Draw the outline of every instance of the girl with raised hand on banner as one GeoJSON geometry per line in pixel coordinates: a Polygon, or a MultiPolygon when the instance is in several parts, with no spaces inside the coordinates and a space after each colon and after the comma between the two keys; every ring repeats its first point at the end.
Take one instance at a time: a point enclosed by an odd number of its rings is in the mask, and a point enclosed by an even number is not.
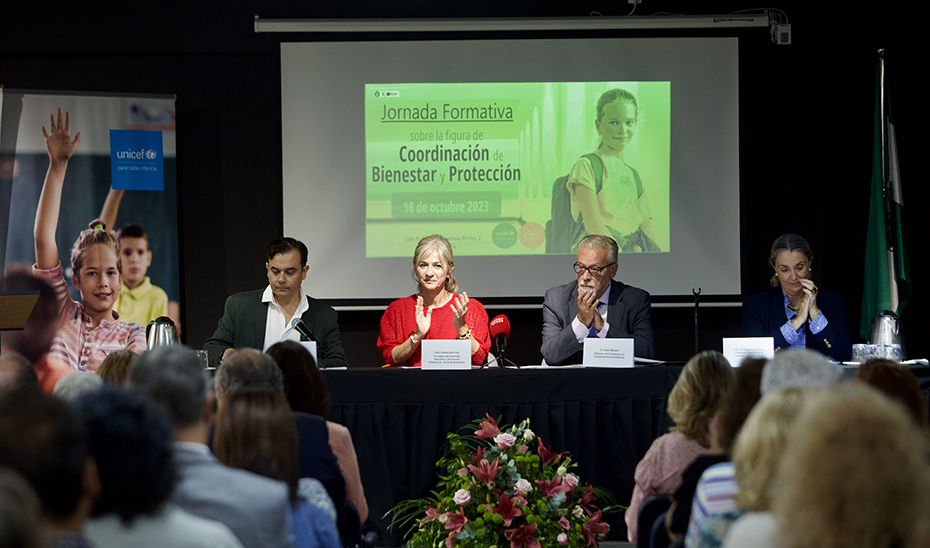
{"type": "Polygon", "coordinates": [[[595,124],[601,140],[598,149],[592,154],[585,155],[574,164],[566,184],[571,196],[572,216],[584,226],[575,243],[585,236],[595,234],[613,237],[617,242],[621,252],[661,251],[655,240],[650,213],[638,171],[624,161],[624,151],[634,138],[639,116],[637,100],[632,93],[620,88],[606,91],[598,100],[595,124]]]}
{"type": "Polygon", "coordinates": [[[63,183],[69,160],[76,152],[81,136],[79,131],[72,141],[70,134],[70,113],[65,113],[63,125],[61,108],[56,115],[50,115],[50,130],[42,129],[46,142],[50,163],[38,204],[34,231],[36,260],[33,270],[35,275],[48,281],[54,287],[59,309],[59,326],[50,350],[51,355],[66,362],[76,370],[95,371],[107,355],[123,348],[140,354],[146,350],[145,330],[141,324],[134,322],[124,322],[113,309],[121,287],[121,273],[119,261],[119,245],[113,233],[108,231],[100,219],[91,222],[89,228],[81,232],[71,250],[72,284],[81,294],[81,304],[71,299],[63,273],[56,240],[63,183]]]}

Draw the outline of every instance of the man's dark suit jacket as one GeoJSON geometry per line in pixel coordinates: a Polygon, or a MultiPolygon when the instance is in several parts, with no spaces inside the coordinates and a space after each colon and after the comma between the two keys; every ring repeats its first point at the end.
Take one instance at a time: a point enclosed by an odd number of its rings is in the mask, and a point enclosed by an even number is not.
{"type": "MultiPolygon", "coordinates": [[[[208,354],[210,364],[215,367],[226,348],[255,348],[262,351],[264,345],[268,303],[262,302],[264,289],[234,294],[227,299],[223,316],[220,320],[214,335],[206,341],[203,348],[208,354]]],[[[346,367],[347,363],[340,338],[336,311],[331,307],[307,296],[309,307],[301,318],[305,326],[317,341],[318,366],[322,368],[329,367],[346,367]]]]}
{"type": "MultiPolygon", "coordinates": [[[[850,338],[846,310],[842,296],[836,293],[820,290],[817,296],[817,305],[828,321],[827,327],[817,335],[812,334],[807,322],[804,327],[807,348],[819,351],[836,361],[848,361],[851,356],[850,338]]],[[[776,351],[790,347],[779,328],[788,321],[784,306],[784,294],[780,287],[776,287],[748,298],[743,303],[743,336],[759,337],[768,336],[773,337],[776,351]]]]}
{"type": "MultiPolygon", "coordinates": [[[[543,357],[549,365],[577,364],[582,362],[583,352],[583,343],[579,343],[572,328],[572,321],[578,313],[577,298],[577,280],[568,284],[550,289],[546,292],[543,309],[543,342],[541,350],[543,357]]],[[[650,296],[646,291],[612,280],[608,300],[607,320],[609,327],[607,338],[634,338],[634,353],[636,357],[653,358],[655,351],[651,321],[650,296]]]]}

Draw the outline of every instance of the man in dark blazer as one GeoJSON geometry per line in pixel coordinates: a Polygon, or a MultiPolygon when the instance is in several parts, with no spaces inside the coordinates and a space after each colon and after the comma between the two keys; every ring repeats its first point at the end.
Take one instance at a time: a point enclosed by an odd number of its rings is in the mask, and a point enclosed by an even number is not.
{"type": "Polygon", "coordinates": [[[543,341],[541,352],[549,366],[582,363],[584,338],[634,338],[634,353],[636,357],[653,358],[655,350],[651,322],[650,296],[646,291],[612,280],[618,269],[617,261],[618,249],[617,242],[608,236],[590,235],[579,241],[575,267],[578,280],[546,291],[543,309],[543,341]]]}
{"type": "Polygon", "coordinates": [[[280,238],[270,243],[266,251],[266,267],[269,285],[266,289],[234,294],[227,299],[223,315],[213,336],[202,347],[208,354],[210,364],[215,366],[233,349],[247,347],[262,350],[280,339],[307,340],[303,328],[310,334],[309,339],[317,342],[317,361],[319,367],[346,367],[347,363],[340,339],[336,310],[303,293],[300,285],[308,273],[306,245],[292,238],[280,238]]]}

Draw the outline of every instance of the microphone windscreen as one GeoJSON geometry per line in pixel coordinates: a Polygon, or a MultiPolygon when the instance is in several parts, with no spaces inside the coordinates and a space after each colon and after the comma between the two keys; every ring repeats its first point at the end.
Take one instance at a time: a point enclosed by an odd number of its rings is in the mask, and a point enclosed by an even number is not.
{"type": "Polygon", "coordinates": [[[496,338],[498,335],[503,334],[505,338],[509,338],[511,328],[508,318],[504,315],[499,315],[490,322],[490,336],[496,338]]]}

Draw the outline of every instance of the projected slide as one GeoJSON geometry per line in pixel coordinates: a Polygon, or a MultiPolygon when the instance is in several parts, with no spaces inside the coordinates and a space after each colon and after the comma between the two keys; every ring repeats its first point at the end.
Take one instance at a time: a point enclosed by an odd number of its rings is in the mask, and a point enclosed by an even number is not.
{"type": "Polygon", "coordinates": [[[419,238],[436,232],[444,235],[454,244],[456,256],[574,254],[574,244],[586,234],[608,234],[617,240],[625,252],[670,253],[670,180],[671,83],[667,81],[600,82],[448,83],[365,83],[365,257],[408,257],[419,238]]]}

